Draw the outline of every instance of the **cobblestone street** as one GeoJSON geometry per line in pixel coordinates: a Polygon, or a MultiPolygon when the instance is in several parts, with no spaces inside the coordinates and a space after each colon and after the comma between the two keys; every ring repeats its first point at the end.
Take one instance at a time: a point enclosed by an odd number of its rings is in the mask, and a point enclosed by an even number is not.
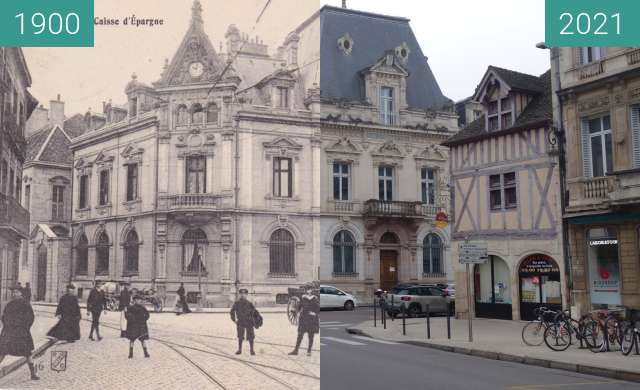
{"type": "MultiPolygon", "coordinates": [[[[320,366],[319,337],[312,355],[308,358],[304,353],[294,357],[286,355],[292,350],[296,335],[296,328],[290,325],[284,313],[264,313],[264,326],[256,331],[256,356],[250,356],[247,342],[241,356],[234,355],[237,345],[234,325],[227,314],[221,313],[178,316],[170,313],[152,314],[149,323],[151,339],[148,343],[150,358],[145,360],[139,343],[134,347],[134,359],[128,359],[128,341],[119,337],[119,325],[120,313],[110,311],[102,317],[102,342],[87,340],[90,324],[84,311],[84,319],[81,324],[82,340],[71,344],[57,344],[36,360],[41,381],[28,381],[27,368],[22,367],[0,380],[0,388],[65,389],[120,389],[127,388],[150,389],[294,389],[320,389],[320,366]],[[64,372],[56,372],[51,369],[52,351],[67,351],[67,366],[64,372]]],[[[34,326],[34,339],[42,338],[35,331],[45,332],[48,325],[54,323],[52,307],[34,307],[37,317],[34,326]]]]}

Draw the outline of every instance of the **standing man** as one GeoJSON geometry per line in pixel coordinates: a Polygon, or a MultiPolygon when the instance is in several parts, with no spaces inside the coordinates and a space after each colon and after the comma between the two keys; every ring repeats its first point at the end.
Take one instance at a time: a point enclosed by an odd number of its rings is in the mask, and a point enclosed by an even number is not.
{"type": "Polygon", "coordinates": [[[185,290],[184,287],[184,283],[181,283],[179,288],[177,292],[179,299],[179,305],[180,305],[182,309],[182,313],[181,314],[179,311],[175,314],[177,315],[191,313],[191,311],[186,300],[185,290]]]}
{"type": "Polygon", "coordinates": [[[31,358],[34,347],[33,339],[30,333],[30,328],[34,321],[34,313],[30,305],[22,296],[22,291],[19,289],[13,289],[13,300],[7,304],[2,315],[1,320],[3,325],[0,335],[0,363],[6,355],[25,357],[27,361],[32,381],[40,379],[36,374],[34,365],[31,358]]]}
{"type": "Polygon", "coordinates": [[[81,319],[81,312],[78,300],[75,294],[75,287],[73,284],[67,285],[67,292],[60,299],[55,315],[60,318],[59,322],[46,334],[58,340],[64,340],[70,343],[80,339],[80,330],[79,323],[81,319]]]}
{"type": "Polygon", "coordinates": [[[308,341],[307,356],[310,356],[313,344],[315,334],[319,332],[319,316],[320,306],[319,297],[314,292],[314,287],[312,284],[304,285],[305,292],[301,300],[301,310],[298,325],[298,335],[295,348],[289,355],[297,355],[304,335],[306,332],[308,335],[308,341]]]}
{"type": "Polygon", "coordinates": [[[87,316],[91,312],[92,321],[89,339],[94,341],[93,334],[94,330],[95,330],[98,341],[101,341],[102,339],[99,332],[99,324],[100,316],[104,310],[106,314],[106,300],[104,294],[105,293],[98,288],[98,282],[94,280],[94,285],[92,289],[89,294],[87,301],[87,316]]]}
{"type": "Polygon", "coordinates": [[[26,301],[30,303],[32,295],[30,284],[29,282],[26,282],[25,286],[23,290],[23,297],[26,301]]]}
{"type": "Polygon", "coordinates": [[[126,337],[126,324],[125,326],[126,318],[125,314],[131,302],[131,296],[126,283],[123,283],[123,288],[120,293],[118,311],[122,312],[120,316],[120,321],[121,337],[126,337]]]}
{"type": "Polygon", "coordinates": [[[248,289],[239,289],[239,298],[233,305],[230,312],[231,320],[236,323],[238,343],[238,349],[235,354],[239,356],[242,352],[242,344],[245,337],[245,333],[250,346],[250,354],[255,356],[254,347],[254,342],[255,334],[254,329],[256,325],[255,322],[255,318],[260,316],[253,304],[247,299],[248,295],[248,289]]]}

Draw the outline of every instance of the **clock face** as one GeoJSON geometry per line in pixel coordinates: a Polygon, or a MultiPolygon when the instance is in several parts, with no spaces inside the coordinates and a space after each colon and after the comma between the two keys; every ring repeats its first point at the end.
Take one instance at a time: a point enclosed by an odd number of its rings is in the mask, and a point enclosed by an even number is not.
{"type": "Polygon", "coordinates": [[[199,62],[195,62],[190,65],[189,70],[190,75],[195,78],[199,77],[203,74],[204,70],[203,64],[199,62]]]}

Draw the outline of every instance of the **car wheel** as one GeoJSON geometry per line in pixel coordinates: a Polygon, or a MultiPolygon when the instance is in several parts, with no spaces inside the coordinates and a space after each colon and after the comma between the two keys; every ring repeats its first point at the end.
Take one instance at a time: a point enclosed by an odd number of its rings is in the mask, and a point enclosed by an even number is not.
{"type": "Polygon", "coordinates": [[[354,303],[351,301],[346,301],[344,304],[344,309],[348,311],[350,311],[354,310],[354,303]]]}
{"type": "Polygon", "coordinates": [[[415,318],[421,315],[421,309],[419,305],[415,305],[415,304],[409,307],[408,313],[409,317],[414,318],[415,318]]]}

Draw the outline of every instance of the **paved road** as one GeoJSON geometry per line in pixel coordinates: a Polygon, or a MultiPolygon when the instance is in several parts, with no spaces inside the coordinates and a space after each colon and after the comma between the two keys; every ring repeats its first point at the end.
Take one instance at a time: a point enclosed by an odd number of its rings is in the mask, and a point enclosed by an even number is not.
{"type": "Polygon", "coordinates": [[[622,382],[575,373],[451,353],[399,343],[395,343],[347,334],[345,329],[352,324],[357,324],[368,319],[371,313],[369,309],[359,309],[353,312],[325,311],[321,312],[321,389],[332,390],[442,389],[453,390],[457,389],[492,390],[498,389],[519,390],[548,389],[596,389],[601,390],[636,389],[640,387],[637,383],[622,382]]]}

